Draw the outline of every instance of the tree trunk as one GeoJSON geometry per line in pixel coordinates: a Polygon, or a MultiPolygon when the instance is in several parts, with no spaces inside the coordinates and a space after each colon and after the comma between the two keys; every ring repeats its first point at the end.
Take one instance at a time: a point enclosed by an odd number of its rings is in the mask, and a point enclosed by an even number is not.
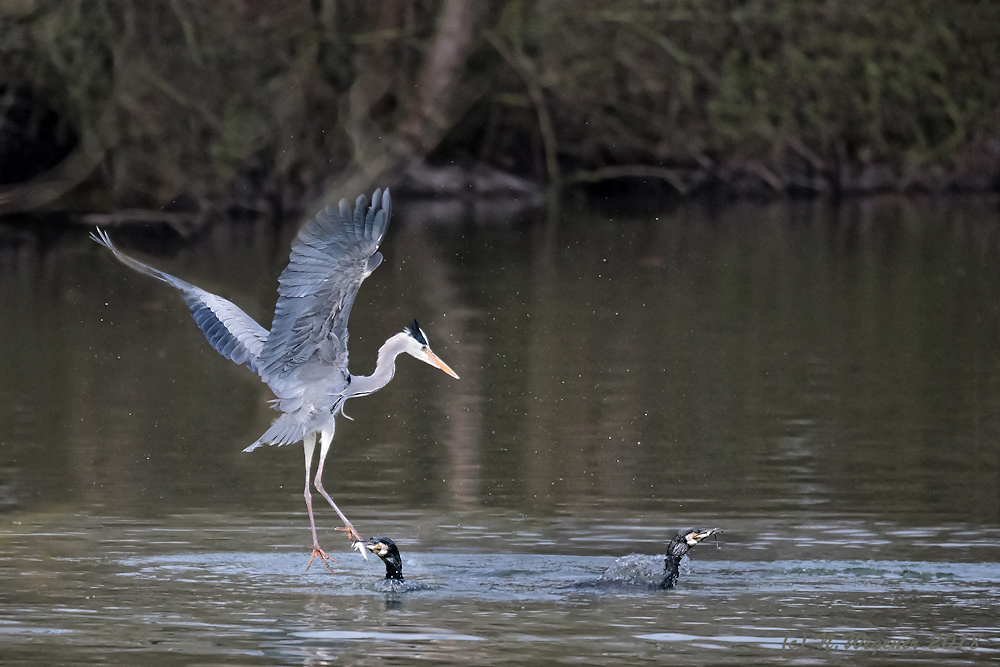
{"type": "MultiPolygon", "coordinates": [[[[428,50],[417,79],[414,94],[405,101],[402,116],[393,137],[380,137],[357,131],[359,119],[348,119],[347,124],[355,131],[350,133],[356,144],[352,162],[337,176],[307,213],[311,215],[328,205],[333,205],[343,196],[367,191],[384,180],[398,173],[412,160],[424,156],[436,147],[456,121],[452,112],[462,73],[475,41],[476,17],[476,3],[471,0],[445,0],[439,15],[436,34],[428,50]]],[[[358,94],[370,102],[370,95],[364,94],[360,88],[358,94]]],[[[370,84],[363,84],[363,91],[370,91],[370,84]]],[[[382,62],[376,57],[372,63],[382,62]]],[[[361,72],[359,78],[369,73],[361,72]]]]}

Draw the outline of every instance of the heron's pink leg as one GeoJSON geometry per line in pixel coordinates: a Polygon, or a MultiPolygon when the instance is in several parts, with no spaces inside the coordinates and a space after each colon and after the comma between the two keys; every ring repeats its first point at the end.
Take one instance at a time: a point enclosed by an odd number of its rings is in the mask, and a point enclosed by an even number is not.
{"type": "MultiPolygon", "coordinates": [[[[364,540],[357,532],[351,523],[337,506],[323,487],[322,482],[322,476],[325,459],[333,439],[333,431],[323,430],[321,434],[321,448],[318,467],[314,481],[315,487],[337,513],[344,524],[344,529],[339,528],[336,530],[343,530],[347,535],[352,542],[360,542],[364,540]]],[[[367,555],[363,549],[360,551],[367,561],[367,555]]]]}
{"type": "Polygon", "coordinates": [[[314,559],[318,556],[327,568],[332,571],[332,569],[327,561],[332,560],[325,551],[321,549],[318,543],[318,539],[312,507],[310,484],[310,476],[312,457],[315,445],[316,436],[314,432],[303,439],[305,458],[305,488],[304,495],[309,517],[313,540],[312,553],[306,569],[308,571],[314,559]]]}

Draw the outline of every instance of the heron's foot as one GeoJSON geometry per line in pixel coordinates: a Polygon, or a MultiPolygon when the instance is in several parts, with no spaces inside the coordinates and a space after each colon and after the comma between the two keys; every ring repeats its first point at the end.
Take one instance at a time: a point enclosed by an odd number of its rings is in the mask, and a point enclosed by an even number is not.
{"type": "Polygon", "coordinates": [[[352,543],[359,542],[363,542],[364,540],[357,532],[352,525],[348,523],[343,527],[336,527],[335,530],[345,532],[352,543]]]}
{"type": "Polygon", "coordinates": [[[367,550],[364,546],[365,541],[357,532],[350,523],[346,523],[344,527],[338,527],[334,529],[345,533],[352,543],[352,548],[358,551],[362,556],[366,562],[370,562],[368,556],[367,550]]]}
{"type": "Polygon", "coordinates": [[[317,544],[313,544],[312,553],[306,569],[308,571],[316,557],[318,556],[331,573],[334,572],[328,561],[336,562],[336,560],[331,557],[322,549],[317,544]]]}

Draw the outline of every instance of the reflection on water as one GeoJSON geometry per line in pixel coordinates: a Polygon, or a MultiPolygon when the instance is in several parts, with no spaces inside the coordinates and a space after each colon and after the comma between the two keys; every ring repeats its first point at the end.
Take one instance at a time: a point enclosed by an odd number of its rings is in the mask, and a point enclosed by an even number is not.
{"type": "MultiPolygon", "coordinates": [[[[367,584],[380,570],[345,552],[334,571],[302,573],[309,536],[301,498],[301,448],[239,452],[269,425],[268,391],[253,374],[212,352],[173,290],[120,266],[79,230],[48,237],[0,225],[0,636],[0,651],[22,661],[45,654],[66,663],[112,654],[108,661],[129,665],[142,648],[164,663],[227,656],[243,662],[294,664],[421,656],[455,662],[497,662],[515,658],[699,662],[710,648],[713,662],[774,658],[787,630],[825,632],[972,633],[995,627],[1000,483],[1000,221],[995,200],[889,200],[850,202],[836,210],[812,202],[630,215],[574,211],[550,222],[484,224],[401,203],[383,250],[387,260],[363,286],[351,318],[352,371],[370,373],[378,346],[415,316],[460,382],[403,358],[389,387],[350,405],[328,464],[327,488],[364,534],[388,534],[404,548],[405,573],[435,587],[391,604],[367,584]],[[564,587],[598,575],[614,555],[659,552],[678,527],[721,525],[726,548],[699,545],[677,592],[598,596],[564,587]]],[[[229,298],[267,325],[291,233],[266,226],[218,227],[187,245],[118,230],[115,239],[156,266],[229,298]]],[[[997,643],[974,653],[910,652],[909,659],[982,659],[997,643]]],[[[341,549],[342,536],[327,529],[321,543],[341,549]]]]}

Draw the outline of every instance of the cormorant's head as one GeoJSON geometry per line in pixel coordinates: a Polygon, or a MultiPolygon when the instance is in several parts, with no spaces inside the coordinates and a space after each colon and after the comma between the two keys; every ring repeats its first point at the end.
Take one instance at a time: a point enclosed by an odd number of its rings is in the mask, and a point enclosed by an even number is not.
{"type": "Polygon", "coordinates": [[[720,529],[716,528],[705,530],[694,528],[688,528],[678,532],[668,545],[668,549],[669,555],[679,558],[686,554],[691,548],[710,536],[724,532],[720,529]]]}
{"type": "Polygon", "coordinates": [[[459,376],[453,370],[431,351],[426,335],[420,328],[415,319],[412,324],[405,328],[403,333],[406,334],[404,351],[412,356],[445,372],[458,380],[459,376]]]}
{"type": "Polygon", "coordinates": [[[386,568],[386,579],[390,579],[403,580],[402,565],[401,557],[397,548],[393,541],[386,537],[372,537],[365,544],[366,549],[380,557],[385,564],[386,568]]]}

